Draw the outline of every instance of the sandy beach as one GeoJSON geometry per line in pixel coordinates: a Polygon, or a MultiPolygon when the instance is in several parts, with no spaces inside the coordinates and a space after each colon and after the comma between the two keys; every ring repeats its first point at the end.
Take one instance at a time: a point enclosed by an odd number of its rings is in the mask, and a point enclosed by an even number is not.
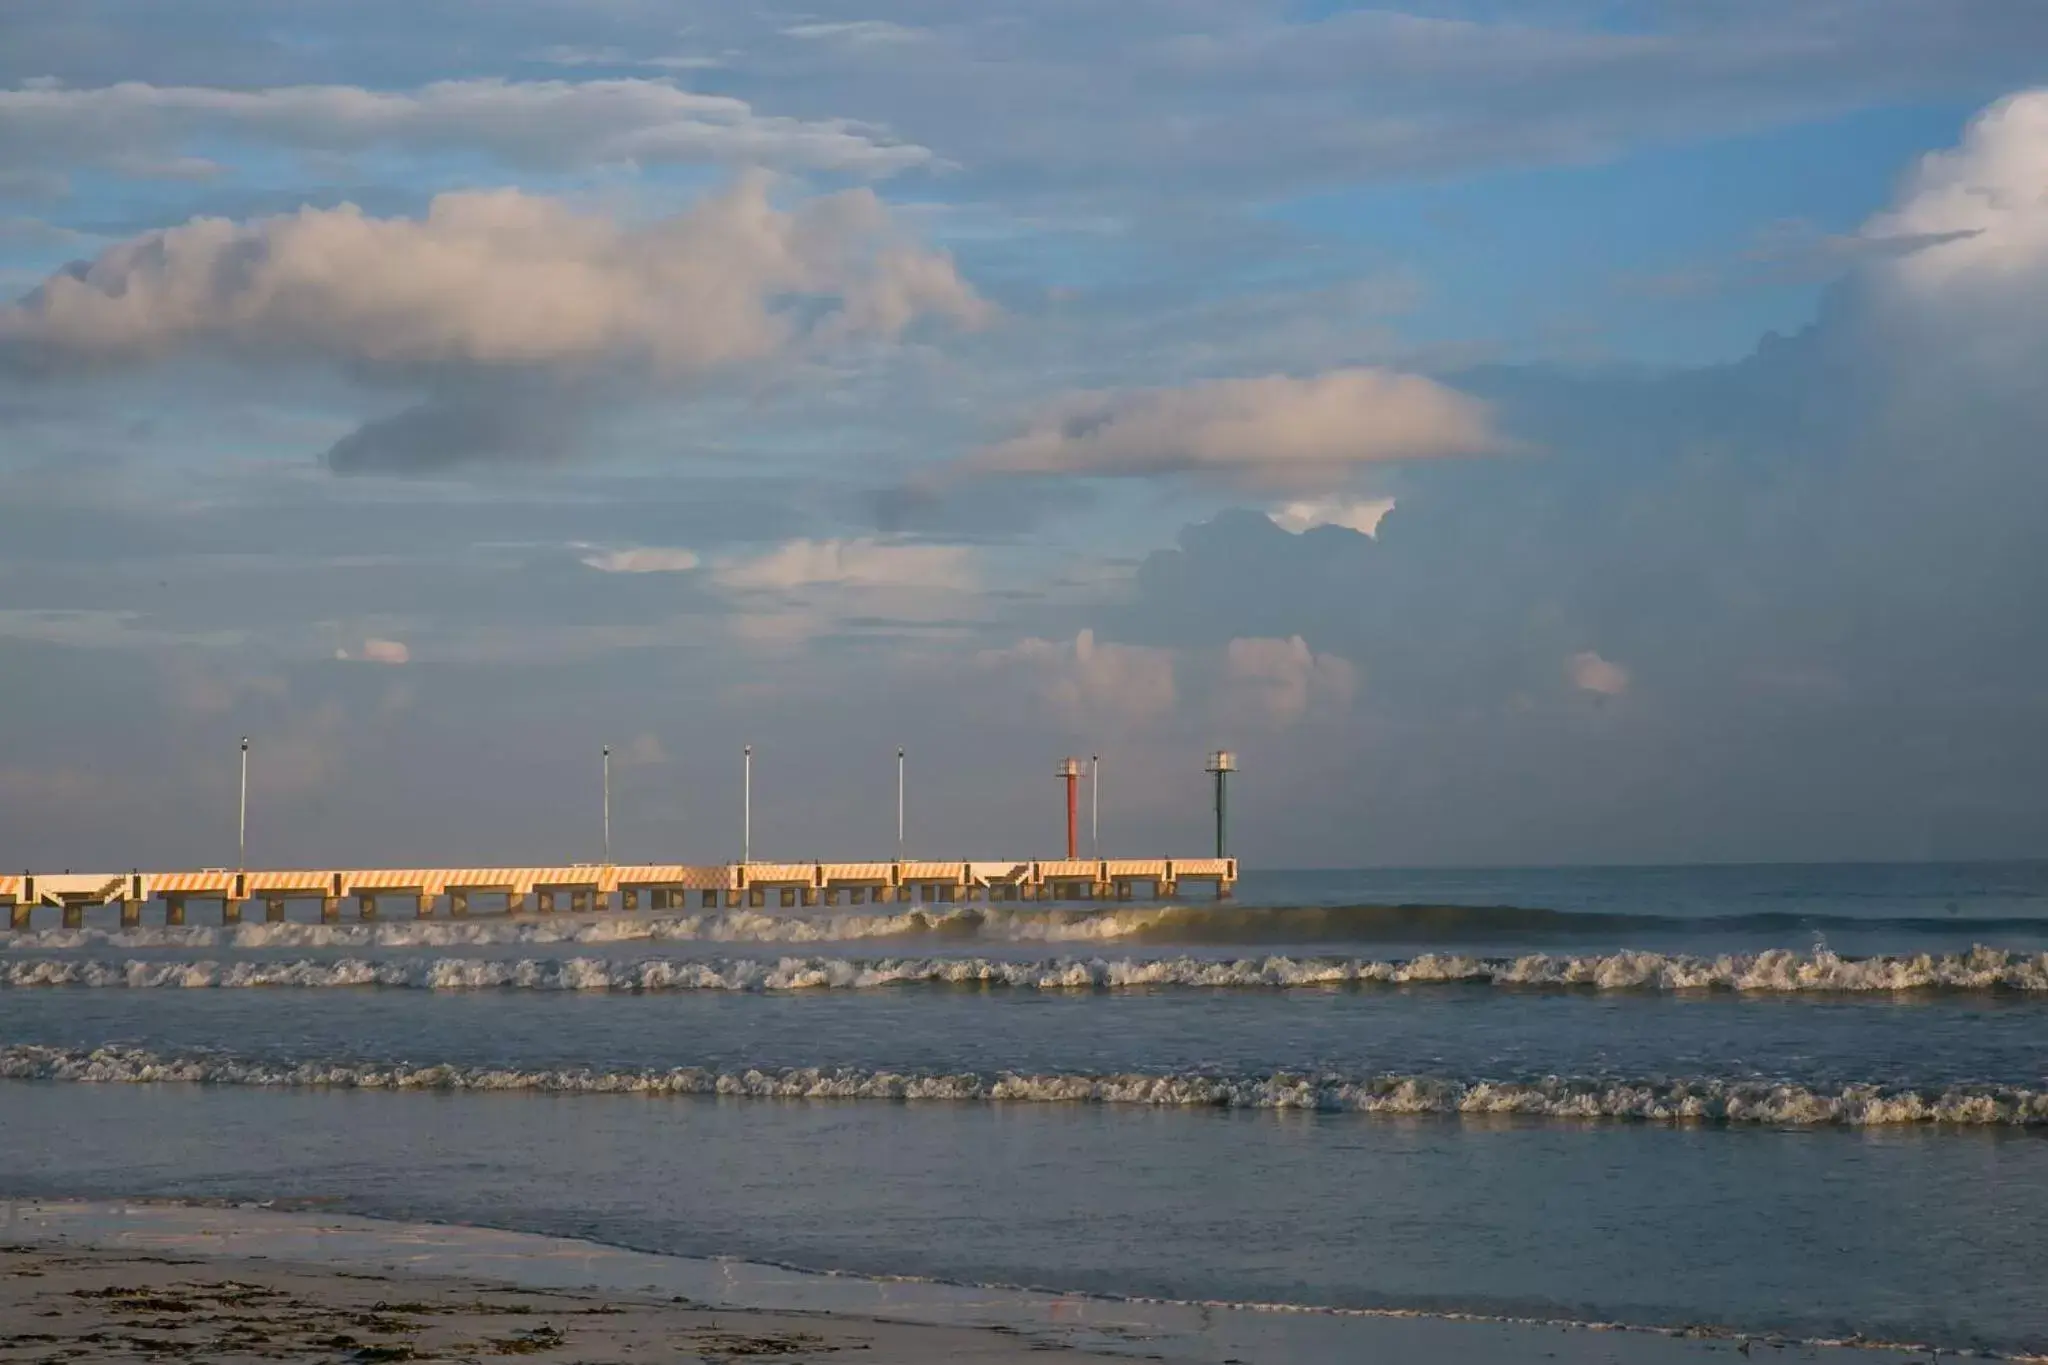
{"type": "Polygon", "coordinates": [[[167,1256],[122,1251],[11,1246],[0,1250],[0,1361],[351,1361],[477,1361],[509,1356],[539,1362],[724,1361],[765,1357],[805,1362],[856,1350],[866,1362],[1013,1362],[1054,1350],[1078,1359],[1100,1358],[990,1328],[974,1329],[863,1321],[821,1314],[726,1311],[686,1302],[652,1303],[407,1274],[395,1276],[244,1260],[167,1256]]]}
{"type": "Polygon", "coordinates": [[[804,1362],[857,1351],[862,1362],[1013,1361],[1055,1353],[1069,1359],[1180,1360],[1195,1365],[1332,1365],[1357,1361],[1455,1361],[1472,1365],[1683,1365],[1757,1352],[1844,1365],[1912,1360],[1926,1348],[1745,1336],[1717,1330],[1627,1330],[1611,1324],[1489,1320],[1460,1315],[1325,1312],[1053,1294],[924,1281],[821,1275],[739,1260],[652,1255],[593,1243],[460,1225],[390,1222],[316,1210],[172,1201],[0,1201],[0,1361],[485,1361],[509,1356],[545,1361],[727,1361],[765,1357],[804,1362]]]}

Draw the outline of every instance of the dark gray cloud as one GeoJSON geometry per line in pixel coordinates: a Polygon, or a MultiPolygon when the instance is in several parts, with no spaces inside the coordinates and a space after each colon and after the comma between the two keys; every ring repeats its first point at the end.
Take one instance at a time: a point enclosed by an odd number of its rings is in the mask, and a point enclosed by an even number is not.
{"type": "Polygon", "coordinates": [[[1882,856],[2021,854],[2048,839],[2048,624],[2028,604],[2048,585],[2048,548],[2029,530],[2048,509],[2048,476],[2036,454],[2045,408],[2034,396],[1928,383],[1900,389],[1900,352],[1873,346],[1863,300],[1844,292],[1816,328],[1732,366],[1662,377],[1495,370],[1460,377],[1541,452],[1492,465],[1408,471],[1375,539],[1334,527],[1292,536],[1250,511],[1196,526],[1140,567],[1133,603],[1103,624],[1122,639],[1159,643],[1292,634],[1357,664],[1364,678],[1360,725],[1343,741],[1358,776],[1327,792],[1381,851],[1478,848],[1482,857],[1882,856]]]}
{"type": "Polygon", "coordinates": [[[432,474],[483,463],[540,464],[561,462],[575,453],[584,427],[580,398],[541,383],[541,394],[525,393],[509,384],[432,400],[367,423],[337,441],[324,455],[325,466],[341,475],[432,474]]]}

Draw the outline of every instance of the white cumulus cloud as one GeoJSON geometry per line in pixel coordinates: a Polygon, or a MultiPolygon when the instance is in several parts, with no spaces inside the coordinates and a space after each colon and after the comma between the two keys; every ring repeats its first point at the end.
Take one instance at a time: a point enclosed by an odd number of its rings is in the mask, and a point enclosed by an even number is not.
{"type": "Polygon", "coordinates": [[[823,633],[840,627],[904,637],[946,635],[958,630],[958,619],[973,608],[970,597],[979,587],[979,556],[970,546],[909,543],[871,537],[839,539],[794,539],[759,553],[721,557],[710,568],[713,583],[727,595],[733,610],[725,625],[742,643],[769,652],[794,650],[823,633]]]}
{"type": "Polygon", "coordinates": [[[1574,686],[1582,690],[1603,696],[1617,696],[1627,691],[1631,685],[1631,675],[1628,669],[1603,657],[1595,651],[1584,651],[1572,655],[1566,662],[1567,675],[1574,686]]]}
{"type": "Polygon", "coordinates": [[[2035,357],[2048,332],[2040,304],[2048,284],[2048,117],[2048,88],[2010,95],[1978,115],[1955,148],[1928,154],[1907,178],[1895,206],[1864,224],[1862,238],[1924,243],[1872,266],[1868,277],[1893,337],[1915,342],[1914,356],[1936,358],[1946,367],[1964,363],[1980,367],[1980,374],[2029,385],[2038,366],[2035,357]]]}
{"type": "Polygon", "coordinates": [[[1344,710],[1350,705],[1357,688],[1357,669],[1349,660],[1328,653],[1315,654],[1300,635],[1285,638],[1236,638],[1227,645],[1225,668],[1227,694],[1233,709],[1248,711],[1275,725],[1288,725],[1300,721],[1314,709],[1344,710]]]}
{"type": "Polygon", "coordinates": [[[1203,472],[1254,485],[1324,486],[1359,464],[1492,452],[1504,448],[1481,402],[1424,376],[1357,366],[1306,377],[1276,376],[1216,380],[1175,388],[1078,394],[1053,405],[1022,434],[982,449],[965,461],[963,473],[1004,475],[1144,476],[1203,472]]]}
{"type": "Polygon", "coordinates": [[[667,374],[686,374],[767,357],[808,338],[838,339],[854,332],[892,337],[920,315],[976,325],[989,310],[944,257],[901,238],[880,201],[865,189],[820,197],[785,211],[771,203],[767,176],[751,174],[678,216],[636,226],[518,190],[443,194],[422,218],[376,218],[349,204],[239,223],[207,218],[117,244],[92,261],[53,275],[21,302],[0,309],[0,348],[32,363],[143,361],[183,347],[210,345],[251,357],[310,355],[395,370],[440,366],[588,366],[633,361],[667,374]]]}
{"type": "Polygon", "coordinates": [[[1099,641],[1091,629],[1082,629],[1071,642],[1029,638],[1007,648],[981,651],[975,658],[981,668],[1020,675],[1033,695],[1058,719],[1075,729],[1146,723],[1172,712],[1178,698],[1173,650],[1099,641]]]}
{"type": "Polygon", "coordinates": [[[1332,497],[1323,499],[1290,502],[1268,513],[1269,519],[1281,528],[1293,534],[1300,534],[1319,526],[1339,526],[1370,536],[1376,533],[1379,523],[1397,505],[1392,498],[1360,499],[1332,497]]]}

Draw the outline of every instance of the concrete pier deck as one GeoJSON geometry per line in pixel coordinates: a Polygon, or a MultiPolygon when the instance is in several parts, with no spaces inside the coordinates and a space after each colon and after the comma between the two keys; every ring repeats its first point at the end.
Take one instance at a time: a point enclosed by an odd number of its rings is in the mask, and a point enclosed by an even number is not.
{"type": "Polygon", "coordinates": [[[218,903],[221,924],[240,923],[248,907],[260,901],[266,922],[283,922],[290,902],[317,902],[321,920],[338,921],[348,901],[361,921],[389,916],[432,918],[441,910],[458,919],[500,897],[506,913],[531,913],[831,906],[868,904],[1120,900],[1175,897],[1188,881],[1209,886],[1219,900],[1233,895],[1238,865],[1234,858],[1163,859],[1096,859],[674,864],[576,864],[548,867],[275,870],[260,869],[0,875],[0,899],[12,930],[30,929],[37,909],[49,910],[65,927],[81,927],[88,909],[118,905],[121,925],[139,925],[145,904],[161,903],[164,924],[183,925],[189,901],[218,903]]]}

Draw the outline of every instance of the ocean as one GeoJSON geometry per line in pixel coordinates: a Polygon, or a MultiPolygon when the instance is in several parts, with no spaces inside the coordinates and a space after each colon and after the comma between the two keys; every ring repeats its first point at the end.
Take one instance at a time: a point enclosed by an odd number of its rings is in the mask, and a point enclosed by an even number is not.
{"type": "Polygon", "coordinates": [[[0,1197],[282,1202],[372,1218],[528,1232],[683,1258],[1145,1300],[1687,1330],[1808,1341],[1892,1342],[2020,1356],[2048,1348],[2048,863],[1247,873],[1232,903],[890,907],[122,929],[109,920],[0,938],[0,1197]]]}

